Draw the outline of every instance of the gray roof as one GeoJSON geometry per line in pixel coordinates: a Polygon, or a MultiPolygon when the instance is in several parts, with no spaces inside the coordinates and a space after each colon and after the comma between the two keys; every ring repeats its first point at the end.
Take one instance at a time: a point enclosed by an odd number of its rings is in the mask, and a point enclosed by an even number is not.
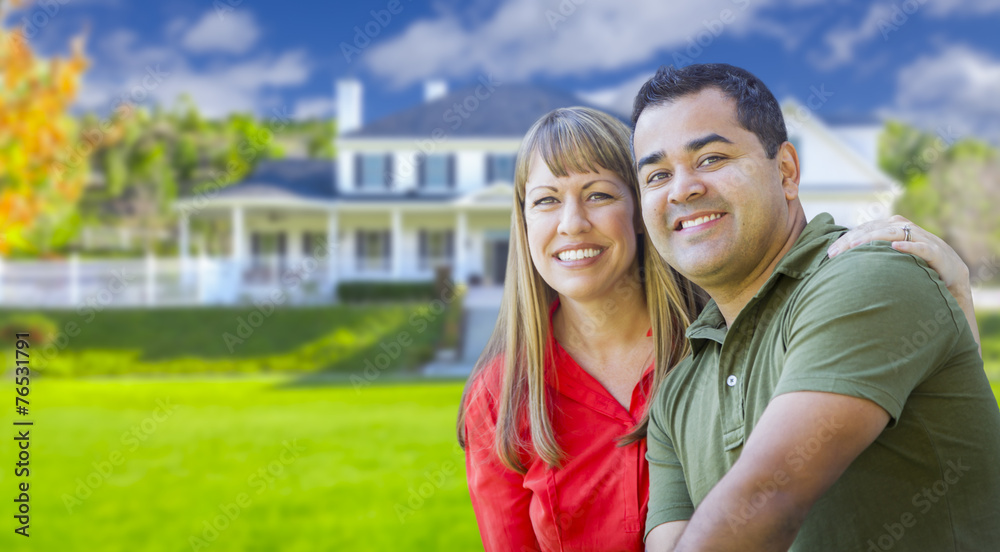
{"type": "Polygon", "coordinates": [[[335,169],[335,162],[331,160],[293,159],[261,160],[254,171],[245,180],[221,190],[218,197],[294,197],[306,199],[331,199],[336,196],[335,169]]]}
{"type": "MultiPolygon", "coordinates": [[[[556,108],[575,106],[583,106],[606,110],[588,103],[571,93],[528,84],[498,84],[487,98],[481,100],[476,97],[477,86],[460,89],[450,93],[443,97],[387,116],[367,124],[358,130],[344,135],[345,138],[396,138],[431,137],[438,128],[447,136],[499,138],[521,138],[534,122],[544,114],[556,108]],[[456,103],[461,106],[461,112],[468,116],[464,118],[455,107],[456,103]]],[[[480,95],[487,93],[484,86],[480,91],[480,95]]]]}

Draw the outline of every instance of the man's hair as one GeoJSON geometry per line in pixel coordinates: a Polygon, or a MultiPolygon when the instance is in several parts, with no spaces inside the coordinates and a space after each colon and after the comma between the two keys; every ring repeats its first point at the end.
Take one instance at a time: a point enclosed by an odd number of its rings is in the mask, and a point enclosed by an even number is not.
{"type": "Polygon", "coordinates": [[[769,160],[774,158],[781,144],[787,140],[787,132],[780,106],[774,96],[761,80],[746,70],[727,64],[696,64],[680,68],[661,66],[653,77],[644,84],[635,98],[631,120],[633,128],[645,108],[659,105],[715,87],[735,102],[737,119],[741,127],[755,134],[761,143],[769,160]]]}

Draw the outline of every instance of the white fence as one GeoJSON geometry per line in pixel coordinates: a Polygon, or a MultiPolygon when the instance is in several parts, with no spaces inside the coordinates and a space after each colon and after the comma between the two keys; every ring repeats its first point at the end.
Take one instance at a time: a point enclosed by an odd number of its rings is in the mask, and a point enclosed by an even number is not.
{"type": "Polygon", "coordinates": [[[73,256],[66,260],[13,261],[0,258],[0,306],[19,307],[79,308],[85,306],[166,306],[232,304],[268,298],[284,303],[313,304],[333,302],[337,278],[327,263],[310,258],[293,261],[275,256],[240,260],[202,256],[183,259],[178,257],[111,260],[105,259],[83,259],[73,256]]]}

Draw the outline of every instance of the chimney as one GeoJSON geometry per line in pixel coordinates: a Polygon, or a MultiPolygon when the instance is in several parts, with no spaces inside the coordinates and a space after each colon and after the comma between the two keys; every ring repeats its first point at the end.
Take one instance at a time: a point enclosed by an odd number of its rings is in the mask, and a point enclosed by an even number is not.
{"type": "Polygon", "coordinates": [[[435,79],[431,80],[424,81],[424,102],[430,102],[445,96],[448,92],[448,86],[447,81],[440,79],[435,79]]]}
{"type": "Polygon", "coordinates": [[[363,94],[362,84],[359,80],[352,78],[338,79],[336,83],[337,120],[338,134],[342,135],[358,129],[362,126],[363,94]]]}

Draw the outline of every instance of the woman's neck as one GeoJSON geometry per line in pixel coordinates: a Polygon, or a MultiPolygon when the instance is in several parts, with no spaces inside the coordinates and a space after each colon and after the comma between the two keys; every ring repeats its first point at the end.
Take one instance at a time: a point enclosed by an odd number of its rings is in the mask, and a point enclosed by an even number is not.
{"type": "Polygon", "coordinates": [[[615,291],[612,295],[584,301],[561,296],[559,309],[553,319],[554,336],[564,347],[585,353],[594,358],[617,355],[621,349],[633,347],[637,341],[645,337],[651,323],[641,284],[636,282],[635,285],[623,286],[615,291]]]}

